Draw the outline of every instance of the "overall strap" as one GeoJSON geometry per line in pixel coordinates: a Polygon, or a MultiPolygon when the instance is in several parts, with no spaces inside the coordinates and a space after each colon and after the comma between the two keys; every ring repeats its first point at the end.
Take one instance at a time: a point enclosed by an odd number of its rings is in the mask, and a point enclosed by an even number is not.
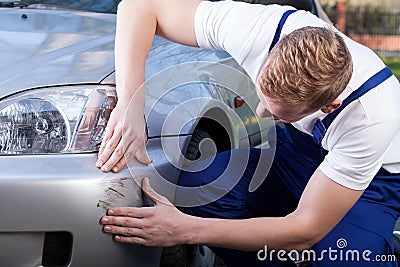
{"type": "Polygon", "coordinates": [[[287,19],[289,15],[297,11],[298,10],[287,10],[282,16],[279,22],[277,29],[276,29],[274,37],[269,50],[269,53],[276,44],[279,40],[281,35],[282,28],[287,19]]]}
{"type": "Polygon", "coordinates": [[[326,131],[333,121],[337,116],[346,106],[366,93],[380,84],[394,74],[391,71],[388,67],[386,67],[371,77],[363,84],[356,90],[354,91],[343,101],[341,106],[321,120],[318,119],[313,128],[312,133],[314,140],[318,145],[322,147],[321,142],[325,135],[326,131]]]}

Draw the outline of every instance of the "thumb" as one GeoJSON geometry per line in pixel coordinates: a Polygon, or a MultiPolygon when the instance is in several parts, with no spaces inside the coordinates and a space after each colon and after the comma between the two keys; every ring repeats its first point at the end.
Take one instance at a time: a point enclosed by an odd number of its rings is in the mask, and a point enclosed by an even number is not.
{"type": "Polygon", "coordinates": [[[169,205],[172,205],[172,203],[165,197],[159,194],[150,186],[149,179],[146,177],[145,177],[142,182],[142,189],[145,195],[156,205],[161,203],[169,205]]]}
{"type": "Polygon", "coordinates": [[[138,150],[136,153],[136,156],[137,160],[145,164],[151,164],[152,162],[152,161],[148,156],[146,152],[145,145],[143,144],[138,150]]]}

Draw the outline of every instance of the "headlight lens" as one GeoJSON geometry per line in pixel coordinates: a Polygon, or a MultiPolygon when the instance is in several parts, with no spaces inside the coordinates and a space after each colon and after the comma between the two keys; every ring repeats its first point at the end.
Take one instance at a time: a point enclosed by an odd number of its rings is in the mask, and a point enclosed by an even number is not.
{"type": "Polygon", "coordinates": [[[19,154],[70,153],[90,152],[97,151],[102,139],[109,116],[117,101],[115,87],[107,85],[86,85],[82,86],[67,86],[46,88],[31,90],[9,97],[0,102],[0,155],[19,154]]]}

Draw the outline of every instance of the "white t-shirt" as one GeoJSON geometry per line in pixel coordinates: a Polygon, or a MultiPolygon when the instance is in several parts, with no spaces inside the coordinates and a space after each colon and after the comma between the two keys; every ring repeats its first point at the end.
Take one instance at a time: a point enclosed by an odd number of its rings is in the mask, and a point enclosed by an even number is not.
{"type": "MultiPolygon", "coordinates": [[[[346,187],[357,190],[366,189],[378,170],[382,167],[393,173],[400,173],[400,85],[397,79],[393,76],[384,82],[347,106],[337,117],[328,129],[321,145],[329,152],[320,166],[322,172],[334,181],[346,187]]],[[[274,5],[257,5],[231,1],[213,2],[204,1],[198,6],[195,16],[195,30],[198,46],[227,51],[246,71],[254,83],[266,59],[273,38],[279,22],[284,12],[294,7],[274,5]]],[[[359,88],[366,80],[385,67],[382,61],[369,49],[342,35],[351,53],[354,66],[353,75],[347,87],[338,98],[343,101],[353,91],[359,88]]],[[[306,26],[327,27],[327,23],[307,11],[297,11],[289,16],[282,29],[281,36],[306,26]]],[[[298,129],[310,134],[316,120],[327,116],[323,112],[319,111],[291,124],[298,129]]]]}

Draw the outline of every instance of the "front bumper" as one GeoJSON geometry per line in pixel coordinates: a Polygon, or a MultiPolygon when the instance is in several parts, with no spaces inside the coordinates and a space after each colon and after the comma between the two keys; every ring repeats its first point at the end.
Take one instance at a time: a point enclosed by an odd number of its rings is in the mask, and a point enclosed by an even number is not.
{"type": "MultiPolygon", "coordinates": [[[[0,232],[0,266],[41,266],[48,256],[43,248],[54,244],[47,244],[52,232],[57,237],[50,242],[68,243],[67,239],[71,237],[71,247],[66,259],[55,259],[55,265],[68,266],[119,266],[158,266],[161,252],[161,248],[152,248],[140,246],[121,244],[113,241],[111,236],[103,233],[99,221],[108,208],[116,206],[142,206],[145,202],[142,195],[140,185],[142,178],[147,176],[153,180],[160,179],[160,173],[167,174],[169,179],[176,182],[180,171],[171,165],[171,159],[179,159],[174,155],[167,156],[162,148],[160,139],[149,140],[147,150],[154,163],[148,166],[132,161],[127,168],[117,174],[100,172],[95,166],[97,154],[51,155],[19,156],[4,156],[0,157],[0,232]]],[[[189,137],[169,137],[167,142],[177,142],[185,143],[189,137]]],[[[66,245],[55,244],[55,250],[66,245]]]]}

